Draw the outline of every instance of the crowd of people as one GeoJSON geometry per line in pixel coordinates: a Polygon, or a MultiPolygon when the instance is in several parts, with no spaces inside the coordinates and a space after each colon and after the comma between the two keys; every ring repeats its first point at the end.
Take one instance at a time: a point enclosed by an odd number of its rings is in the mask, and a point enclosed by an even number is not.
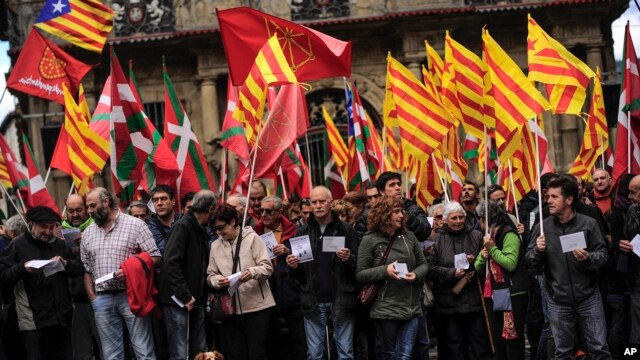
{"type": "Polygon", "coordinates": [[[429,359],[429,349],[437,342],[437,359],[594,359],[619,359],[628,344],[640,344],[640,262],[633,249],[640,232],[640,176],[625,175],[614,185],[606,170],[596,169],[591,185],[566,174],[543,174],[540,194],[532,190],[510,213],[506,190],[493,184],[486,189],[487,202],[474,182],[465,182],[458,201],[436,201],[425,210],[403,194],[400,174],[386,171],[362,190],[337,199],[324,185],[312,188],[308,199],[284,199],[268,194],[264,182],[252,182],[249,198],[233,194],[222,203],[216,194],[206,189],[177,198],[169,185],[159,185],[151,191],[149,202],[132,202],[124,211],[110,192],[98,186],[83,196],[73,194],[66,199],[64,218],[51,208],[38,206],[6,220],[0,234],[0,288],[3,302],[0,359],[190,359],[213,348],[230,360],[292,359],[429,359]]]}

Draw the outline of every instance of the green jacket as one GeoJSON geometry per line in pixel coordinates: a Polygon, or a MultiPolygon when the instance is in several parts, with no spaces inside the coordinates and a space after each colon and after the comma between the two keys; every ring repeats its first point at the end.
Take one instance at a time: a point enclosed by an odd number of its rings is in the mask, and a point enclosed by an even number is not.
{"type": "Polygon", "coordinates": [[[403,235],[396,235],[393,245],[390,251],[385,265],[378,265],[390,241],[390,236],[379,232],[370,232],[365,235],[360,244],[358,252],[356,275],[357,281],[362,284],[379,283],[379,290],[376,297],[370,308],[370,317],[375,319],[406,320],[422,315],[420,289],[428,271],[428,267],[424,255],[416,238],[412,232],[408,231],[403,235]],[[386,270],[387,265],[395,261],[407,263],[408,271],[416,274],[417,278],[414,282],[410,283],[404,280],[399,281],[388,277],[386,270]]]}

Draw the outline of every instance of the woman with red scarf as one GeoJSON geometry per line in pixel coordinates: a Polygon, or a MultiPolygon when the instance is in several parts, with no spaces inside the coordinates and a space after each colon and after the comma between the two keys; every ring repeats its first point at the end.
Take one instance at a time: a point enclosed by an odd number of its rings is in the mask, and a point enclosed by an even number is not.
{"type": "Polygon", "coordinates": [[[489,227],[489,234],[484,236],[483,247],[475,262],[475,267],[478,272],[485,274],[484,291],[490,322],[496,360],[516,360],[525,358],[525,326],[528,301],[527,291],[529,286],[524,257],[525,246],[518,235],[512,222],[503,208],[495,202],[489,201],[488,205],[484,202],[479,204],[477,208],[478,219],[485,235],[489,227]],[[487,225],[485,216],[489,212],[487,225]]]}

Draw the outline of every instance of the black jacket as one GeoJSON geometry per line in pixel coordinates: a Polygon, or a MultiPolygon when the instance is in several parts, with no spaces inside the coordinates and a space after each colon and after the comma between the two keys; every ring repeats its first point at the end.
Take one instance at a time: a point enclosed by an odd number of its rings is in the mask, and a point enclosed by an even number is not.
{"type": "MultiPolygon", "coordinates": [[[[315,276],[331,276],[333,284],[333,304],[332,313],[353,315],[357,304],[357,295],[358,287],[355,276],[357,251],[359,244],[359,239],[355,231],[350,225],[339,220],[338,214],[332,212],[332,220],[325,229],[324,236],[345,236],[345,247],[350,248],[351,258],[345,263],[333,254],[332,257],[331,274],[317,274],[315,261],[303,263],[296,269],[292,269],[291,273],[298,283],[301,291],[301,302],[305,315],[314,315],[318,313],[315,283],[315,276]]],[[[320,226],[316,219],[311,215],[307,224],[297,227],[296,236],[309,235],[314,259],[318,259],[322,251],[320,237],[324,235],[320,232],[320,226]]],[[[288,240],[286,245],[290,247],[288,240]]]]}
{"type": "Polygon", "coordinates": [[[407,223],[407,229],[413,233],[416,237],[418,241],[422,242],[428,239],[431,234],[431,227],[426,214],[424,210],[420,207],[413,201],[405,198],[403,201],[403,206],[406,213],[407,223]]]}
{"type": "MultiPolygon", "coordinates": [[[[449,231],[446,227],[438,230],[435,238],[434,251],[427,255],[428,270],[427,277],[433,281],[434,286],[433,290],[434,294],[436,311],[441,314],[461,314],[482,311],[482,303],[475,278],[464,288],[460,294],[454,295],[452,291],[459,279],[455,278],[454,255],[462,253],[477,256],[482,248],[482,233],[468,227],[458,233],[449,231]]],[[[471,262],[469,269],[473,269],[471,262]]]]}
{"type": "Polygon", "coordinates": [[[167,240],[159,277],[159,302],[163,304],[177,305],[171,298],[174,294],[181,302],[186,303],[193,297],[198,304],[204,304],[206,297],[206,287],[207,267],[209,255],[207,249],[207,242],[208,238],[204,226],[199,225],[192,213],[188,213],[175,223],[172,227],[167,240]]]}
{"type": "Polygon", "coordinates": [[[27,232],[13,239],[0,258],[0,283],[4,285],[15,286],[14,291],[16,295],[16,307],[18,314],[20,331],[40,329],[53,325],[71,326],[73,311],[73,303],[68,281],[71,278],[80,276],[83,272],[83,268],[79,260],[72,254],[71,250],[64,241],[56,238],[49,244],[33,237],[27,232]],[[31,260],[47,260],[55,256],[60,256],[67,260],[67,267],[64,271],[58,272],[47,277],[42,272],[28,273],[24,267],[24,263],[31,260]]]}
{"type": "Polygon", "coordinates": [[[596,221],[588,216],[577,213],[567,222],[563,225],[553,216],[548,217],[543,223],[546,242],[546,248],[544,252],[537,252],[535,239],[540,235],[539,227],[534,228],[531,235],[531,240],[527,250],[526,257],[527,265],[533,268],[538,272],[544,272],[546,289],[549,296],[556,302],[572,305],[578,304],[593,294],[597,289],[598,270],[607,262],[607,246],[596,221]],[[563,253],[560,241],[560,236],[583,231],[589,255],[588,259],[579,262],[571,252],[563,253]]]}

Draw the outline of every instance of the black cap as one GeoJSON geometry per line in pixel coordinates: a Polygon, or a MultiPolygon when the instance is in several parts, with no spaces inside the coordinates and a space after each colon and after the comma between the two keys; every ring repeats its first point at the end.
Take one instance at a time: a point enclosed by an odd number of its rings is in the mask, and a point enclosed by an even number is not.
{"type": "Polygon", "coordinates": [[[43,206],[37,206],[30,209],[26,212],[26,217],[27,221],[32,222],[61,222],[62,220],[59,214],[53,210],[47,207],[43,206]]]}

